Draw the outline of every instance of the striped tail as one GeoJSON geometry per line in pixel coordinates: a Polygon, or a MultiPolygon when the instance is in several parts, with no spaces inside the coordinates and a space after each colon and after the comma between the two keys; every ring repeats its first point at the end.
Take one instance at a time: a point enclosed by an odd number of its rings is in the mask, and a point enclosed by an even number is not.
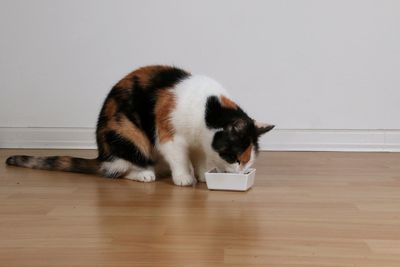
{"type": "Polygon", "coordinates": [[[49,170],[72,172],[82,173],[89,174],[101,174],[101,162],[97,159],[87,159],[64,156],[39,157],[33,156],[27,156],[17,155],[9,157],[6,161],[7,165],[23,167],[36,169],[49,170]]]}

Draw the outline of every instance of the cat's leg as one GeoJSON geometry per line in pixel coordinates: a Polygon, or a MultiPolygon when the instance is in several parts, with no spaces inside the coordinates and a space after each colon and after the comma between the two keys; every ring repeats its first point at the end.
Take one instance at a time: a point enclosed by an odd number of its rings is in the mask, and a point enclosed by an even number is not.
{"type": "Polygon", "coordinates": [[[135,166],[133,166],[130,171],[124,177],[124,178],[136,181],[145,182],[151,182],[155,181],[156,177],[154,169],[152,166],[150,166],[146,168],[142,168],[135,166]]]}
{"type": "Polygon", "coordinates": [[[175,136],[174,139],[161,144],[159,144],[159,150],[163,156],[170,166],[173,181],[176,185],[185,186],[191,185],[196,182],[191,171],[188,149],[187,145],[184,139],[177,136],[175,136]]]}
{"type": "Polygon", "coordinates": [[[205,152],[202,150],[198,149],[191,152],[191,159],[194,169],[195,175],[199,182],[206,182],[205,177],[205,173],[207,170],[207,160],[205,152]]]}
{"type": "Polygon", "coordinates": [[[103,150],[112,151],[112,157],[121,159],[117,161],[113,160],[111,167],[107,166],[113,173],[115,169],[122,174],[121,177],[137,181],[146,182],[150,182],[155,180],[152,155],[152,146],[150,141],[144,131],[135,124],[123,113],[119,113],[118,116],[113,116],[108,123],[108,130],[99,133],[103,135],[98,136],[98,139],[102,141],[103,150]],[[129,161],[129,168],[125,168],[125,163],[129,161]],[[121,168],[124,172],[120,171],[121,168]]]}

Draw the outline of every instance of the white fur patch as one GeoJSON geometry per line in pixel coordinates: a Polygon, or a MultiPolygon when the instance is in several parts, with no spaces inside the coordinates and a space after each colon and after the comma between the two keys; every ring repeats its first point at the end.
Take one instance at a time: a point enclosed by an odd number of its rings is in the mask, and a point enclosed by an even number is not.
{"type": "Polygon", "coordinates": [[[176,86],[175,90],[176,96],[176,109],[171,113],[171,118],[176,134],[183,136],[186,141],[191,146],[209,150],[215,130],[208,129],[205,122],[205,115],[206,105],[208,97],[213,96],[228,95],[227,91],[216,81],[208,77],[199,75],[194,75],[189,78],[184,80],[176,86]]]}
{"type": "Polygon", "coordinates": [[[122,159],[116,159],[112,161],[103,162],[101,166],[101,171],[107,175],[105,176],[119,176],[127,172],[131,169],[132,165],[130,162],[122,159]]]}
{"type": "Polygon", "coordinates": [[[156,177],[155,173],[153,169],[154,168],[143,169],[139,169],[133,168],[124,178],[131,180],[143,182],[151,182],[155,181],[156,177]]]}
{"type": "Polygon", "coordinates": [[[241,167],[243,168],[239,171],[243,173],[245,172],[254,164],[256,157],[255,149],[254,146],[251,152],[250,160],[245,164],[246,165],[241,167]]]}
{"type": "Polygon", "coordinates": [[[195,183],[195,179],[193,173],[193,169],[189,158],[189,154],[188,145],[185,140],[185,138],[180,135],[175,135],[173,140],[167,142],[162,144],[157,144],[160,151],[164,156],[165,160],[169,163],[171,169],[172,175],[173,180],[176,185],[184,186],[191,185],[195,183]]]}

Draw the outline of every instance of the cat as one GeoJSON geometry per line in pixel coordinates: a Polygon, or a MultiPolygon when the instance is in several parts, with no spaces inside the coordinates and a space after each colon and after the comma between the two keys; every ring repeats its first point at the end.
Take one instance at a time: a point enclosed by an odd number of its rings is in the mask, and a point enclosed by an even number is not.
{"type": "Polygon", "coordinates": [[[247,170],[254,162],[258,149],[258,140],[261,135],[273,129],[274,125],[259,123],[249,117],[229,96],[226,90],[217,81],[205,76],[193,75],[186,71],[172,66],[154,65],[140,68],[127,75],[113,87],[104,102],[97,122],[96,137],[98,148],[98,157],[94,159],[87,159],[64,156],[41,157],[29,156],[11,156],[5,161],[9,165],[48,170],[53,170],[94,174],[112,178],[124,178],[145,182],[155,181],[156,176],[155,167],[164,160],[169,165],[173,181],[176,185],[185,186],[194,184],[197,178],[201,183],[205,181],[204,173],[212,166],[221,171],[238,172],[247,170]]]}

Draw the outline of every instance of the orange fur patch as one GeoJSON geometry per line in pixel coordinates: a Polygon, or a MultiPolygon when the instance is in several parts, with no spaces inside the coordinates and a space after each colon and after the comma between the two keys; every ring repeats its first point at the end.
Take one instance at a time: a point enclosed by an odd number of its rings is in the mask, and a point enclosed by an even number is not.
{"type": "Polygon", "coordinates": [[[164,70],[172,67],[167,66],[157,65],[154,65],[150,66],[146,66],[138,69],[132,72],[127,75],[120,81],[117,84],[118,87],[129,89],[132,88],[133,82],[133,78],[135,77],[139,82],[141,86],[143,86],[147,85],[150,80],[154,75],[156,73],[162,70],[164,70]]]}
{"type": "Polygon", "coordinates": [[[157,101],[155,107],[155,112],[157,132],[158,138],[160,143],[164,143],[172,139],[174,135],[175,131],[172,124],[170,120],[171,113],[175,107],[176,103],[175,102],[175,96],[171,90],[164,89],[159,91],[157,95],[157,101]]]}
{"type": "Polygon", "coordinates": [[[58,161],[59,167],[59,169],[63,170],[67,170],[70,169],[71,165],[71,158],[69,157],[59,157],[58,161]]]}
{"type": "Polygon", "coordinates": [[[124,89],[128,89],[132,88],[133,84],[133,83],[132,79],[128,78],[124,77],[126,78],[121,79],[117,84],[117,86],[124,89]]]}
{"type": "Polygon", "coordinates": [[[239,160],[241,165],[247,164],[246,163],[250,160],[253,147],[253,146],[251,143],[248,148],[238,157],[238,161],[239,160]]]}
{"type": "Polygon", "coordinates": [[[222,95],[220,97],[220,101],[222,106],[227,108],[236,109],[238,108],[236,104],[237,103],[235,103],[230,99],[222,95]]]}
{"type": "Polygon", "coordinates": [[[114,119],[109,121],[108,125],[110,129],[114,130],[114,131],[122,136],[137,146],[140,151],[147,157],[151,158],[151,153],[152,147],[148,137],[144,134],[142,130],[136,127],[129,119],[122,115],[118,121],[114,119]]]}
{"type": "Polygon", "coordinates": [[[99,128],[96,134],[97,134],[97,139],[99,148],[99,152],[101,149],[102,154],[107,156],[110,155],[110,149],[109,145],[105,140],[105,134],[107,130],[106,126],[105,127],[99,128]]]}
{"type": "Polygon", "coordinates": [[[105,104],[105,108],[104,111],[106,116],[110,119],[111,118],[114,116],[117,110],[117,102],[112,98],[109,98],[105,104]]]}

